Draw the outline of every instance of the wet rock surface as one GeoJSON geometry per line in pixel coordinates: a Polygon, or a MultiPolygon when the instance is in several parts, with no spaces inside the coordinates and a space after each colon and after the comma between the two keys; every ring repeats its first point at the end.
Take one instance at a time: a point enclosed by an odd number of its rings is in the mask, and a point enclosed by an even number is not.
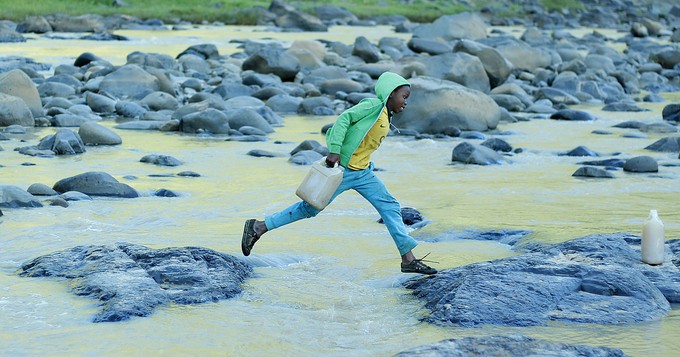
{"type": "Polygon", "coordinates": [[[417,347],[396,354],[397,357],[416,356],[440,357],[449,356],[558,356],[562,357],[581,356],[616,357],[628,356],[622,350],[605,347],[596,347],[544,341],[520,335],[473,337],[458,339],[449,339],[430,344],[417,347]]]}
{"type": "Polygon", "coordinates": [[[406,284],[431,312],[426,321],[442,325],[452,324],[469,327],[487,324],[505,326],[528,326],[545,325],[550,322],[571,323],[620,324],[659,320],[670,312],[670,303],[680,302],[680,271],[678,267],[678,239],[666,242],[666,257],[663,265],[651,266],[640,262],[640,236],[626,233],[592,235],[553,245],[523,242],[515,246],[523,254],[494,261],[477,263],[457,268],[443,270],[433,277],[413,279],[406,284]]]}
{"type": "Polygon", "coordinates": [[[119,243],[111,246],[79,246],[39,257],[23,264],[19,270],[18,275],[26,277],[46,277],[67,279],[73,293],[99,300],[102,310],[94,316],[93,322],[110,322],[126,320],[131,318],[151,315],[156,308],[172,303],[181,304],[194,304],[212,302],[235,297],[242,291],[241,285],[251,273],[252,268],[238,258],[204,248],[196,247],[153,249],[129,243],[119,243]]]}

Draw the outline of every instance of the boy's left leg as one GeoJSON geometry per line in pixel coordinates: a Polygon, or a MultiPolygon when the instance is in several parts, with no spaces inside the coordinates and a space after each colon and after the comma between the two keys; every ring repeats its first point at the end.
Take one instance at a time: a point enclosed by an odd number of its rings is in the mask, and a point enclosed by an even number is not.
{"type": "Polygon", "coordinates": [[[393,239],[402,258],[401,271],[408,272],[426,274],[436,274],[437,270],[428,266],[422,262],[422,259],[416,259],[411,250],[416,247],[418,243],[407,232],[401,213],[401,207],[398,201],[391,195],[382,181],[372,172],[372,165],[366,171],[359,183],[353,188],[370,202],[378,212],[393,239]]]}

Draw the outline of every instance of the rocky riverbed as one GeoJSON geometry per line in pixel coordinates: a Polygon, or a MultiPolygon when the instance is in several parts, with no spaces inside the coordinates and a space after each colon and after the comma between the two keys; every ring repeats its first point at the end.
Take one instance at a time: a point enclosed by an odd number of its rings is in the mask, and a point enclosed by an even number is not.
{"type": "MultiPolygon", "coordinates": [[[[263,16],[262,23],[281,30],[322,32],[335,25],[389,25],[412,36],[407,40],[387,36],[374,43],[359,35],[351,45],[331,40],[243,41],[240,52],[222,55],[214,44],[191,45],[175,56],[135,51],[128,54],[125,65],[114,65],[92,51],[84,52],[70,63],[52,67],[29,58],[5,56],[0,64],[0,144],[16,148],[0,154],[54,160],[64,156],[88,156],[88,148],[119,147],[127,140],[119,131],[146,131],[224,141],[264,143],[284,125],[287,115],[332,117],[370,95],[376,78],[384,71],[394,71],[408,78],[414,89],[406,111],[395,118],[393,135],[403,140],[461,140],[450,153],[449,165],[509,165],[526,151],[505,141],[498,125],[543,120],[586,122],[599,120],[584,105],[615,113],[646,112],[641,103],[664,103],[663,93],[680,91],[679,7],[675,6],[631,8],[622,2],[595,6],[583,13],[548,13],[536,7],[526,19],[501,19],[488,12],[444,16],[429,24],[414,24],[399,16],[360,21],[338,8],[327,8],[316,16],[304,15],[288,4],[275,1],[263,16]],[[595,29],[578,38],[568,31],[583,26],[619,29],[620,37],[607,37],[595,29]],[[33,128],[53,127],[55,133],[35,140],[20,139],[33,128]],[[490,29],[493,24],[523,26],[521,35],[490,29]]],[[[475,326],[480,325],[532,326],[549,323],[630,324],[663,319],[678,300],[677,239],[668,241],[664,266],[656,268],[638,263],[639,236],[625,232],[584,237],[552,246],[500,234],[502,243],[520,243],[518,256],[447,269],[433,278],[404,282],[431,312],[424,320],[439,325],[475,326]]],[[[149,316],[157,305],[207,303],[239,296],[252,271],[251,262],[204,248],[171,248],[155,250],[129,243],[78,246],[32,259],[17,267],[19,276],[43,276],[73,279],[72,292],[97,298],[104,308],[92,319],[97,322],[125,320],[133,316],[149,316]]],[[[648,155],[625,152],[599,152],[582,143],[556,155],[584,158],[574,176],[618,180],[616,171],[654,175],[663,167],[668,175],[678,178],[680,104],[665,103],[658,122],[620,121],[629,138],[663,137],[640,146],[648,155]]],[[[48,182],[23,182],[24,186],[0,185],[0,207],[6,211],[54,205],[67,207],[77,201],[101,197],[129,199],[147,195],[107,173],[83,165],[82,173],[48,182]]],[[[0,40],[21,42],[22,32],[54,37],[93,32],[98,40],[125,41],[112,33],[121,28],[166,28],[165,24],[120,17],[83,16],[76,18],[50,16],[33,18],[19,24],[3,23],[0,40]]],[[[324,143],[310,140],[300,142],[287,156],[292,165],[307,165],[326,154],[324,143]]],[[[167,154],[140,156],[140,162],[165,167],[181,166],[182,161],[167,154]]],[[[490,338],[491,344],[514,353],[537,343],[530,339],[511,337],[513,344],[490,338]]],[[[459,343],[440,343],[434,350],[441,351],[462,349],[459,343]]],[[[157,190],[152,194],[162,198],[182,195],[171,190],[157,190]]],[[[276,157],[278,153],[252,150],[249,156],[276,157]]],[[[184,170],[172,177],[200,177],[202,173],[184,170]]],[[[441,235],[428,238],[432,243],[448,239],[441,235]]],[[[555,351],[568,351],[573,347],[554,345],[555,351]]],[[[621,355],[622,351],[608,350],[602,355],[621,355]]]]}

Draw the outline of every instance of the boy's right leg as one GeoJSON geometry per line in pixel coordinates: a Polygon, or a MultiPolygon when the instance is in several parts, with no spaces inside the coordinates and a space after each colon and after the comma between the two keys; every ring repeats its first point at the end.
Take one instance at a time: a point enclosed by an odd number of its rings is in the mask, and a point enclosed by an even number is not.
{"type": "MultiPolygon", "coordinates": [[[[242,239],[242,250],[244,255],[249,255],[256,241],[266,232],[297,221],[302,219],[315,217],[320,211],[304,201],[300,201],[283,210],[265,217],[264,221],[252,220],[247,220],[242,239]]],[[[343,179],[337,190],[330,199],[329,204],[339,195],[343,192],[353,187],[356,174],[356,171],[346,170],[343,175],[343,179]]]]}
{"type": "Polygon", "coordinates": [[[242,252],[245,256],[249,255],[251,250],[262,235],[268,231],[296,221],[301,219],[315,217],[320,211],[310,205],[304,201],[300,201],[279,212],[265,217],[265,221],[260,221],[253,219],[246,220],[241,244],[242,252]]]}

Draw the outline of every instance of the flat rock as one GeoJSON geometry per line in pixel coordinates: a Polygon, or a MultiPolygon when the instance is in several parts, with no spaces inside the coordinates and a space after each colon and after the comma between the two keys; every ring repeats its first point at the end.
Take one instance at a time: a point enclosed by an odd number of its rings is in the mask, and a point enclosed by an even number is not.
{"type": "Polygon", "coordinates": [[[431,313],[425,320],[440,325],[455,325],[470,327],[485,325],[514,326],[527,326],[546,325],[551,322],[570,323],[624,324],[658,320],[670,313],[670,303],[680,302],[680,282],[677,256],[680,251],[680,239],[666,241],[665,261],[662,265],[652,266],[642,263],[640,256],[640,236],[627,233],[613,233],[592,235],[552,245],[525,242],[515,248],[524,250],[523,254],[493,261],[482,262],[444,270],[433,276],[413,279],[406,282],[406,287],[413,290],[413,294],[423,301],[431,313]]]}
{"type": "Polygon", "coordinates": [[[193,304],[211,302],[231,298],[241,293],[241,285],[252,272],[252,268],[238,258],[201,247],[193,247],[152,249],[129,243],[118,243],[110,246],[78,246],[39,257],[25,263],[20,268],[18,274],[25,277],[56,277],[68,279],[71,291],[77,295],[88,296],[99,300],[102,310],[94,316],[93,322],[110,322],[126,320],[136,316],[150,316],[156,307],[166,305],[171,302],[178,304],[193,304]]]}

